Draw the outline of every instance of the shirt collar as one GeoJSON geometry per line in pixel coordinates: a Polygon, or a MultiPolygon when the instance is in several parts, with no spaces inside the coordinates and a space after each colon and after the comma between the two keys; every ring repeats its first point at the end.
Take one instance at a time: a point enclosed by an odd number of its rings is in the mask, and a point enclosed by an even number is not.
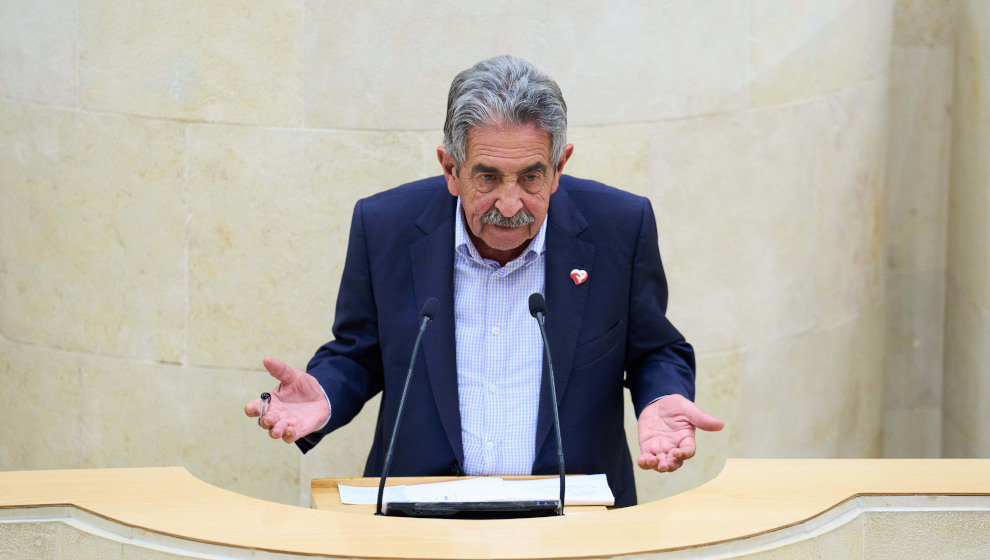
{"type": "MultiPolygon", "coordinates": [[[[467,231],[463,216],[461,200],[458,196],[455,211],[455,251],[479,263],[484,263],[489,260],[480,256],[467,231]]],[[[545,246],[546,230],[549,216],[546,216],[537,234],[531,241],[524,252],[518,257],[506,265],[507,266],[518,261],[522,264],[528,264],[545,252],[545,246]]]]}

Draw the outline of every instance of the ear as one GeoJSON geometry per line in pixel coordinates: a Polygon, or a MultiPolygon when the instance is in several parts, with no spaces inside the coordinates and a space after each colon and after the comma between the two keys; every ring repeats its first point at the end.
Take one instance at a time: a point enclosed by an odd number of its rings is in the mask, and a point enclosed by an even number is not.
{"type": "Polygon", "coordinates": [[[454,196],[459,196],[459,188],[457,180],[457,171],[455,162],[452,156],[442,145],[437,148],[437,157],[442,168],[449,192],[454,196]]]}
{"type": "Polygon", "coordinates": [[[555,173],[550,191],[552,195],[557,189],[560,177],[563,171],[565,165],[573,153],[574,148],[573,144],[567,144],[561,156],[556,165],[555,173]]]}

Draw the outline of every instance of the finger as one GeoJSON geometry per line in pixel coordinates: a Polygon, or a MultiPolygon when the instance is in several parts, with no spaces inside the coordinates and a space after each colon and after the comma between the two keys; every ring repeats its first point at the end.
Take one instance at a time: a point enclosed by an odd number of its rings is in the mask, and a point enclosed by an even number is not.
{"type": "Polygon", "coordinates": [[[263,416],[259,419],[259,425],[263,428],[267,430],[272,429],[276,424],[280,420],[278,416],[274,411],[269,411],[263,416]]]}
{"type": "Polygon", "coordinates": [[[641,447],[642,452],[651,454],[661,456],[674,449],[673,443],[661,438],[655,438],[646,446],[646,450],[641,447]]]}
{"type": "Polygon", "coordinates": [[[683,465],[683,461],[675,459],[669,462],[668,461],[666,472],[672,472],[677,470],[683,465]]]}
{"type": "Polygon", "coordinates": [[[254,399],[254,400],[246,404],[244,408],[245,414],[249,417],[255,417],[259,416],[260,410],[260,399],[254,399]]]}
{"type": "Polygon", "coordinates": [[[289,366],[274,357],[264,357],[263,364],[271,376],[283,383],[291,384],[301,372],[297,369],[289,366]]]}
{"type": "Polygon", "coordinates": [[[696,452],[696,445],[695,438],[690,436],[683,439],[678,448],[674,449],[671,453],[674,458],[683,461],[692,458],[696,452]]]}
{"type": "Polygon", "coordinates": [[[655,469],[657,465],[658,459],[654,454],[643,453],[637,460],[637,464],[641,469],[646,470],[651,470],[655,469]]]}
{"type": "Polygon", "coordinates": [[[286,429],[282,436],[283,441],[288,444],[294,443],[298,438],[296,435],[296,431],[294,426],[290,424],[286,429]]]}
{"type": "Polygon", "coordinates": [[[702,411],[694,404],[690,402],[690,406],[686,407],[685,416],[691,424],[700,429],[707,431],[718,431],[724,428],[724,422],[702,411]]]}
{"type": "Polygon", "coordinates": [[[288,426],[288,422],[283,419],[276,422],[269,431],[270,435],[273,439],[280,439],[284,435],[286,430],[288,426]]]}

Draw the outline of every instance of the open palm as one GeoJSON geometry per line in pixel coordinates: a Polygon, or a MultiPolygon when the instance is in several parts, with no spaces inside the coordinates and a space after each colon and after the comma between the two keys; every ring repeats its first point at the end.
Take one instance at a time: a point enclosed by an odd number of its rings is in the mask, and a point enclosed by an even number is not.
{"type": "Polygon", "coordinates": [[[703,412],[691,401],[680,395],[674,394],[663,398],[650,404],[641,412],[638,422],[638,436],[641,454],[637,461],[638,466],[643,469],[669,473],[681,467],[684,461],[694,456],[696,450],[695,435],[695,427],[708,431],[718,431],[724,427],[724,422],[703,412]]]}
{"type": "MultiPolygon", "coordinates": [[[[291,443],[306,435],[315,431],[326,421],[330,413],[328,400],[314,377],[303,371],[287,365],[275,358],[266,357],[263,362],[270,375],[279,381],[279,385],[271,392],[271,401],[267,412],[259,420],[259,425],[268,430],[270,437],[276,439],[281,438],[287,443],[291,443]]],[[[261,403],[260,399],[256,399],[245,405],[245,414],[251,417],[259,416],[261,403]]]]}

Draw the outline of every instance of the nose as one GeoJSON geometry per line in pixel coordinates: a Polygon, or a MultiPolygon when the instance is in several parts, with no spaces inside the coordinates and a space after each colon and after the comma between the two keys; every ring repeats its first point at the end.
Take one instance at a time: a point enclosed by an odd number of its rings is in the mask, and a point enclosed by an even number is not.
{"type": "Polygon", "coordinates": [[[523,203],[517,191],[518,185],[507,185],[508,188],[505,188],[495,203],[495,207],[501,212],[503,216],[508,217],[514,216],[517,212],[523,208],[523,203]]]}

